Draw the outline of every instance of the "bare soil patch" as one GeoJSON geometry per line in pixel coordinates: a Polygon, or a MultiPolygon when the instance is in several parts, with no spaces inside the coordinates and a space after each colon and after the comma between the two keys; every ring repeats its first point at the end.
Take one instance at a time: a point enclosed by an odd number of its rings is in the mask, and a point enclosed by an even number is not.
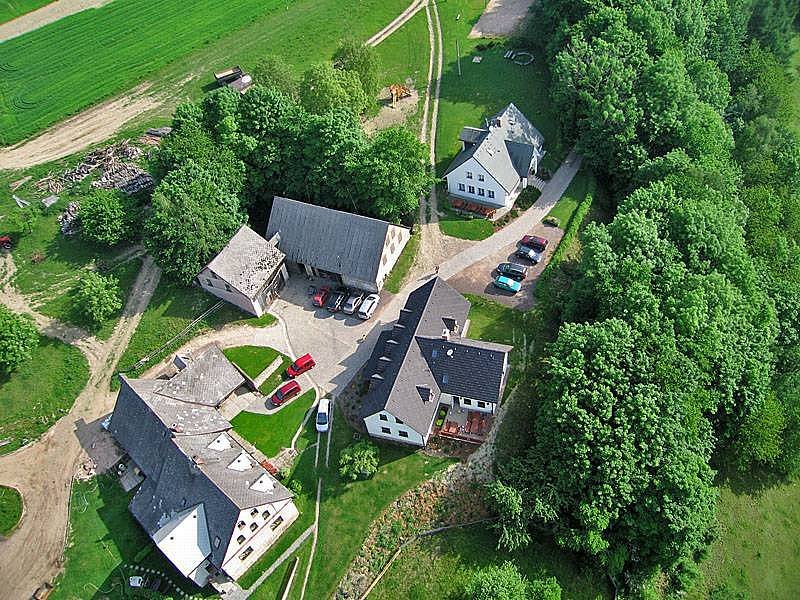
{"type": "Polygon", "coordinates": [[[491,0],[478,21],[472,29],[468,37],[473,39],[478,38],[507,37],[511,35],[524,20],[534,0],[491,0]]]}
{"type": "Polygon", "coordinates": [[[363,127],[365,132],[370,135],[378,131],[394,126],[403,124],[410,117],[416,113],[419,101],[419,93],[416,89],[411,89],[411,96],[398,100],[394,106],[391,104],[391,97],[388,87],[381,89],[379,97],[379,101],[382,105],[377,115],[364,122],[363,127]]]}
{"type": "Polygon", "coordinates": [[[65,17],[89,8],[97,8],[110,2],[112,0],[57,0],[29,13],[20,16],[0,26],[0,42],[22,35],[65,17]]]}

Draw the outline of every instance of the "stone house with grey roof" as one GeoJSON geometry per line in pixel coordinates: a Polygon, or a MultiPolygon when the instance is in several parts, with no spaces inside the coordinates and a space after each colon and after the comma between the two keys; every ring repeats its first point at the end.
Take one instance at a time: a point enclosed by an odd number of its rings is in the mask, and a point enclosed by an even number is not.
{"type": "Polygon", "coordinates": [[[437,276],[413,291],[392,328],[381,333],[366,368],[370,386],[359,411],[369,436],[420,446],[427,445],[438,411],[471,412],[492,415],[500,404],[508,376],[510,346],[466,338],[470,303],[465,298],[437,276]]]}
{"type": "Polygon", "coordinates": [[[290,491],[282,485],[238,442],[231,425],[216,409],[245,382],[243,377],[215,345],[195,359],[169,380],[129,379],[120,375],[121,386],[108,429],[145,477],[130,504],[130,511],[161,551],[180,572],[202,587],[210,581],[221,582],[238,579],[282,535],[299,514],[290,491]]]}
{"type": "Polygon", "coordinates": [[[510,208],[523,189],[535,181],[541,160],[545,153],[543,149],[544,137],[515,105],[512,103],[488,120],[485,128],[464,127],[459,137],[463,148],[448,168],[444,176],[447,182],[448,195],[492,209],[510,208]]]}
{"type": "Polygon", "coordinates": [[[258,317],[262,316],[285,283],[288,273],[284,263],[285,255],[271,242],[261,236],[244,224],[216,256],[205,266],[197,276],[197,281],[204,290],[258,317]]]}
{"type": "Polygon", "coordinates": [[[376,219],[276,196],[272,207],[266,234],[286,256],[287,263],[296,271],[312,277],[320,276],[334,279],[346,286],[372,292],[379,292],[410,237],[410,232],[408,228],[376,219]]]}

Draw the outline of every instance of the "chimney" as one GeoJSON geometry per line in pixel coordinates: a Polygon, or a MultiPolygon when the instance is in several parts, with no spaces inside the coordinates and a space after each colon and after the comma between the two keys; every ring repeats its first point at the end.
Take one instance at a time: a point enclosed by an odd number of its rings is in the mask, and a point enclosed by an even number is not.
{"type": "Polygon", "coordinates": [[[443,340],[449,341],[449,338],[450,332],[447,328],[443,328],[441,337],[442,337],[443,340]]]}
{"type": "Polygon", "coordinates": [[[173,422],[170,427],[170,430],[176,433],[181,433],[184,431],[182,425],[178,424],[177,422],[173,422]]]}

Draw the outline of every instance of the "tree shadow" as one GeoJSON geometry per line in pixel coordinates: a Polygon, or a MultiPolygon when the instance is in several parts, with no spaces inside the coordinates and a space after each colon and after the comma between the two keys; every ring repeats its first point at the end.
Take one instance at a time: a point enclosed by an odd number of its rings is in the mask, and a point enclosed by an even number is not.
{"type": "Polygon", "coordinates": [[[787,483],[785,476],[765,467],[760,466],[750,467],[745,471],[740,469],[732,462],[716,457],[712,461],[712,467],[718,471],[715,479],[717,486],[726,486],[736,495],[746,495],[758,497],[765,492],[777,486],[787,483]]]}

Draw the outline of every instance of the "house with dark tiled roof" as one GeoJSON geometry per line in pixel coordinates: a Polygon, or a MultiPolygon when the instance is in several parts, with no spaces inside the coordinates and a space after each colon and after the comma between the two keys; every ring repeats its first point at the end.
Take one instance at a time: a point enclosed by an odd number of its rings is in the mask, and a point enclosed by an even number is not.
{"type": "Polygon", "coordinates": [[[530,184],[538,185],[542,182],[536,176],[545,153],[543,149],[544,138],[519,109],[512,103],[488,120],[484,128],[464,127],[459,137],[463,148],[448,168],[444,176],[447,182],[448,195],[452,198],[491,209],[510,208],[523,189],[530,184]]]}
{"type": "Polygon", "coordinates": [[[211,580],[222,582],[237,579],[280,537],[299,514],[290,491],[282,485],[238,442],[231,425],[217,410],[244,382],[243,377],[215,345],[194,359],[171,379],[131,379],[121,376],[121,386],[108,429],[142,473],[144,480],[130,503],[130,511],[159,549],[181,573],[202,587],[211,580]]]}
{"type": "Polygon", "coordinates": [[[205,266],[197,276],[197,281],[204,290],[258,317],[262,316],[285,283],[288,273],[284,263],[285,255],[271,242],[261,236],[244,224],[216,256],[205,266]]]}
{"type": "Polygon", "coordinates": [[[370,436],[425,447],[433,430],[442,430],[445,423],[453,423],[455,438],[460,433],[468,441],[479,440],[491,419],[501,401],[508,375],[510,346],[466,338],[470,302],[437,276],[411,293],[392,328],[381,333],[366,369],[369,380],[369,388],[361,407],[360,415],[370,436]],[[458,422],[463,422],[462,431],[458,430],[458,422]]]}
{"type": "Polygon", "coordinates": [[[346,286],[372,292],[379,292],[410,237],[410,229],[377,219],[276,196],[273,202],[266,234],[286,256],[287,262],[295,272],[300,272],[310,277],[320,276],[334,279],[346,286]]]}

